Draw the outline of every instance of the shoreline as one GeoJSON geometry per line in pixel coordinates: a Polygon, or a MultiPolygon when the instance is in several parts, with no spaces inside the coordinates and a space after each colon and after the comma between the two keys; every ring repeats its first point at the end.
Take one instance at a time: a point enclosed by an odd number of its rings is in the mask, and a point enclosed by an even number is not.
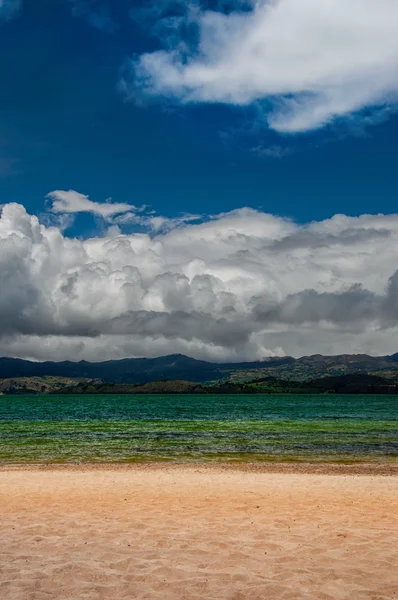
{"type": "Polygon", "coordinates": [[[342,463],[282,462],[247,462],[243,463],[217,462],[212,463],[200,462],[177,462],[155,461],[153,462],[131,463],[28,463],[0,463],[0,473],[15,472],[48,472],[55,471],[88,473],[101,471],[114,472],[158,472],[176,473],[184,471],[193,473],[202,472],[221,473],[230,472],[245,473],[302,475],[367,476],[374,476],[393,477],[398,476],[398,461],[392,462],[366,463],[342,463]]]}

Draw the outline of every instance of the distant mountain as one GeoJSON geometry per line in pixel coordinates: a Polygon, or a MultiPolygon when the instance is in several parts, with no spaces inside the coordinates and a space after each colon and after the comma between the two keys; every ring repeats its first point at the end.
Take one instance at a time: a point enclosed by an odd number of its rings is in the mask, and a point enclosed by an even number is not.
{"type": "Polygon", "coordinates": [[[375,357],[362,354],[354,355],[341,355],[333,356],[313,355],[291,360],[283,364],[274,364],[270,362],[265,365],[260,365],[254,371],[247,368],[240,369],[238,365],[231,375],[231,381],[244,381],[249,377],[253,378],[264,377],[274,377],[282,380],[295,381],[309,381],[329,376],[336,376],[360,374],[367,375],[374,375],[394,379],[398,374],[398,353],[390,356],[375,357]]]}
{"type": "Polygon", "coordinates": [[[41,363],[9,358],[0,358],[0,378],[46,376],[99,379],[112,383],[136,383],[142,384],[164,379],[177,380],[185,380],[195,382],[202,382],[223,379],[236,370],[251,370],[271,364],[275,367],[295,360],[291,358],[273,359],[260,362],[228,364],[219,364],[196,360],[186,356],[176,354],[152,359],[140,358],[92,363],[84,361],[78,362],[45,362],[41,363]]]}
{"type": "Polygon", "coordinates": [[[364,355],[351,355],[329,356],[315,355],[297,359],[290,357],[272,358],[256,362],[220,364],[197,360],[189,357],[177,354],[151,359],[144,358],[119,360],[94,363],[84,361],[78,362],[45,362],[41,363],[9,358],[0,358],[0,380],[5,379],[25,377],[61,377],[73,379],[93,379],[109,383],[130,384],[144,384],[162,380],[177,380],[200,383],[214,381],[242,383],[267,377],[273,377],[281,380],[303,382],[330,376],[336,376],[356,374],[376,375],[381,377],[394,379],[398,377],[398,353],[391,356],[375,357],[364,355]]]}

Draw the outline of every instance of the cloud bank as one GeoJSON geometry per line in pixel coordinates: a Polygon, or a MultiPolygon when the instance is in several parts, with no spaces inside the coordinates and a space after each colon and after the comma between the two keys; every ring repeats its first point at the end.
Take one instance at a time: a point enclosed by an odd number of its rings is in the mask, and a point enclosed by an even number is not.
{"type": "MultiPolygon", "coordinates": [[[[213,360],[251,360],[277,354],[299,355],[317,353],[367,352],[378,354],[397,352],[398,310],[398,215],[335,216],[328,220],[300,225],[289,220],[246,208],[211,217],[197,224],[178,221],[159,233],[148,222],[148,232],[123,234],[118,228],[107,235],[83,240],[68,238],[56,227],[45,226],[18,204],[5,204],[2,209],[0,221],[0,354],[37,359],[99,360],[132,356],[153,356],[178,352],[213,360]]],[[[62,197],[56,191],[57,210],[71,210],[71,196],[62,197]]],[[[108,218],[107,204],[93,203],[97,214],[108,218]]],[[[92,202],[82,195],[78,202],[92,202]]]]}
{"type": "MultiPolygon", "coordinates": [[[[185,17],[171,17],[155,11],[156,23],[152,28],[163,40],[165,49],[142,54],[130,62],[130,78],[121,86],[131,94],[156,98],[168,98],[181,103],[221,103],[236,106],[255,105],[271,128],[281,133],[298,133],[320,128],[335,119],[349,116],[366,108],[396,107],[398,99],[398,4],[396,0],[264,0],[258,0],[250,10],[214,11],[186,8],[185,17]]],[[[372,124],[373,116],[366,115],[366,124],[372,124]]],[[[177,2],[179,12],[184,4],[177,2]]],[[[374,119],[379,119],[377,110],[374,119]]]]}

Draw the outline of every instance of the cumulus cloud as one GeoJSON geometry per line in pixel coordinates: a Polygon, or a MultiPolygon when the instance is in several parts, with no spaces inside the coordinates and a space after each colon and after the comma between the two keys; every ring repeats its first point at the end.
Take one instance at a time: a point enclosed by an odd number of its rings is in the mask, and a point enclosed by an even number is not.
{"type": "Polygon", "coordinates": [[[125,234],[114,228],[108,235],[81,240],[66,237],[59,228],[42,224],[19,204],[4,204],[0,220],[0,354],[42,359],[100,360],[130,356],[151,356],[180,352],[199,358],[218,360],[251,360],[282,353],[297,355],[316,353],[357,352],[388,353],[396,350],[398,323],[398,215],[364,215],[357,217],[338,215],[324,221],[302,224],[247,208],[212,216],[199,223],[175,223],[158,232],[148,223],[148,232],[125,234]]]}
{"type": "Polygon", "coordinates": [[[22,0],[0,0],[0,19],[9,20],[13,18],[17,15],[20,10],[22,6],[22,0]]]}
{"type": "MultiPolygon", "coordinates": [[[[248,10],[186,10],[186,17],[182,27],[180,17],[171,24],[172,35],[164,33],[165,49],[142,54],[131,61],[130,86],[127,77],[122,88],[149,97],[164,97],[183,103],[222,103],[237,106],[258,105],[270,127],[278,132],[289,133],[303,132],[319,128],[335,119],[358,113],[366,107],[396,107],[398,102],[398,3],[394,0],[326,0],[259,0],[248,10]]],[[[159,17],[159,23],[164,25],[164,18],[159,17]]]]}

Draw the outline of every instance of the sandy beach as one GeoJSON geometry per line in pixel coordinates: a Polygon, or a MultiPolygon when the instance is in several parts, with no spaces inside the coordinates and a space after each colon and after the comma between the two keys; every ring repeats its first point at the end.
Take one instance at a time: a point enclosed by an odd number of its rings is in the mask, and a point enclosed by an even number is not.
{"type": "Polygon", "coordinates": [[[245,599],[390,600],[398,597],[398,479],[395,469],[336,469],[327,474],[320,469],[236,468],[155,465],[146,467],[1,468],[0,473],[0,503],[2,515],[0,529],[0,596],[1,600],[154,599],[165,600],[222,599],[241,600],[245,599]]]}

